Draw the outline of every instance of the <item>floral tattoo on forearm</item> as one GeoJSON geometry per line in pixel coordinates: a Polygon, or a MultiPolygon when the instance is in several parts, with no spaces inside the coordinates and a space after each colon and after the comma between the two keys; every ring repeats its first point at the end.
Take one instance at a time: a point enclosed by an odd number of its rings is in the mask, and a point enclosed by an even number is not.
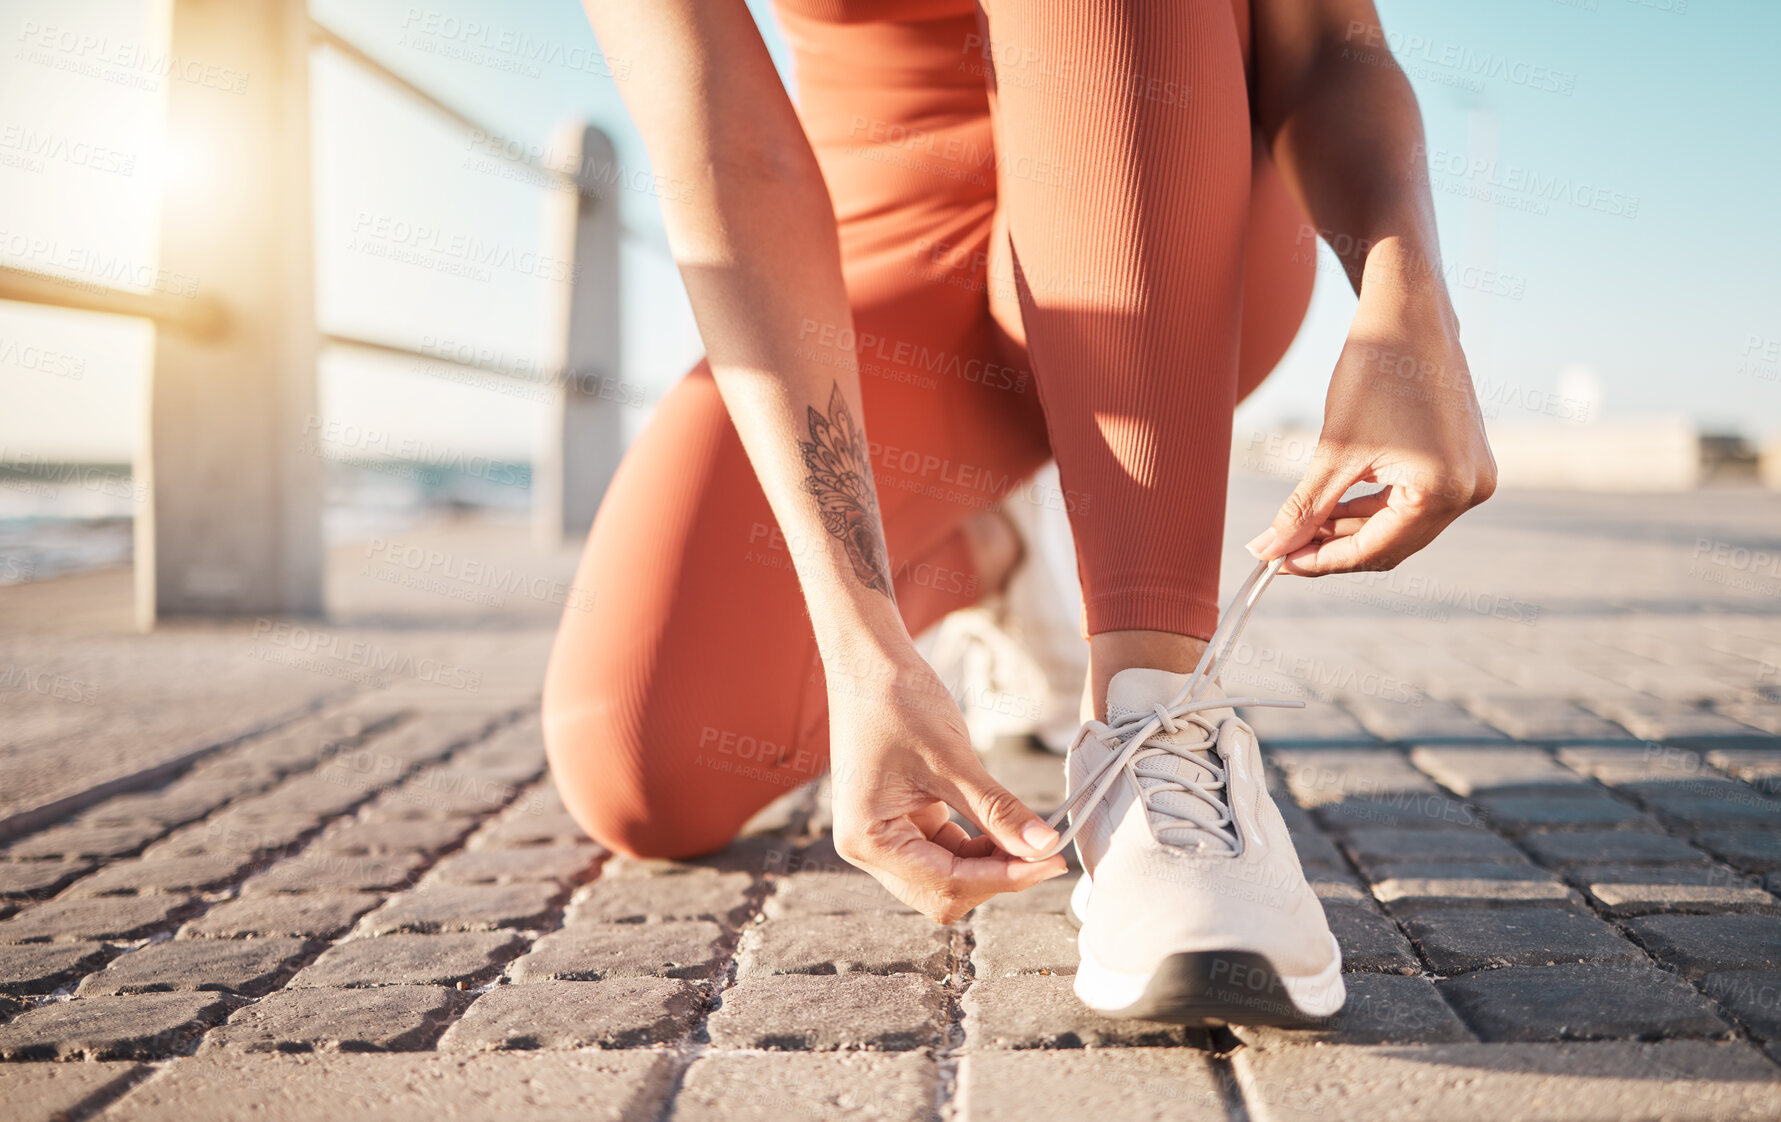
{"type": "Polygon", "coordinates": [[[817,498],[824,527],[844,547],[856,576],[865,587],[879,591],[894,600],[868,449],[863,430],[854,420],[838,382],[833,388],[826,417],[813,406],[806,408],[810,441],[798,441],[808,473],[804,487],[817,498]]]}

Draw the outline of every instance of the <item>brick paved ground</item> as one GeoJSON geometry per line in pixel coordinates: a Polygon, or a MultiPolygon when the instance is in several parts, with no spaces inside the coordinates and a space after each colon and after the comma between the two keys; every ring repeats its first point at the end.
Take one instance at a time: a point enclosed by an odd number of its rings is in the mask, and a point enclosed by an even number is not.
{"type": "MultiPolygon", "coordinates": [[[[1310,698],[1307,710],[1251,713],[1267,747],[1277,791],[1346,954],[1350,1000],[1339,1019],[1311,1029],[1190,1030],[1089,1016],[1068,993],[1075,959],[1062,882],[992,903],[950,929],[927,924],[833,856],[820,791],[793,791],[725,852],[691,864],[607,858],[565,815],[546,777],[533,696],[554,607],[544,595],[469,614],[449,588],[393,603],[348,555],[343,608],[326,642],[253,625],[175,626],[147,638],[123,634],[122,578],[102,573],[0,592],[0,662],[10,660],[0,872],[0,1090],[7,1118],[232,1118],[272,1118],[1073,1119],[1777,1118],[1781,1099],[1781,570],[1733,547],[1775,549],[1781,504],[1771,497],[1712,493],[1661,500],[1504,496],[1453,531],[1438,553],[1393,576],[1282,587],[1265,601],[1230,684],[1310,698]]],[[[1056,760],[1007,744],[991,766],[1037,806],[1059,798],[1056,760]]],[[[1241,485],[1232,538],[1262,521],[1279,488],[1241,485]]],[[[523,562],[556,580],[565,556],[523,562]]],[[[456,529],[441,538],[460,551],[483,547],[456,529]]]]}

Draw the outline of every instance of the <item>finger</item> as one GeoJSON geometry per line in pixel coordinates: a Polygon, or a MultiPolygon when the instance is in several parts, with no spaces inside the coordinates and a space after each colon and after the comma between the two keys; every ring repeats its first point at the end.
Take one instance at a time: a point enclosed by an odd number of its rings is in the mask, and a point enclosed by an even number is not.
{"type": "Polygon", "coordinates": [[[1350,500],[1338,502],[1326,521],[1340,520],[1352,518],[1365,519],[1386,508],[1390,500],[1389,487],[1362,495],[1350,500]]]}
{"type": "Polygon", "coordinates": [[[980,903],[998,893],[1023,889],[1068,871],[1061,855],[1044,861],[1025,861],[1005,854],[959,857],[919,834],[905,818],[901,829],[892,826],[879,834],[879,842],[859,863],[894,895],[942,924],[952,922],[980,903]]]}
{"type": "Polygon", "coordinates": [[[1420,494],[1395,487],[1385,507],[1367,519],[1354,533],[1330,538],[1308,546],[1290,555],[1284,567],[1286,571],[1307,576],[1389,569],[1429,543],[1458,513],[1420,494]]]}
{"type": "Polygon", "coordinates": [[[983,833],[993,838],[1007,853],[1022,857],[1036,857],[1058,844],[1060,836],[1005,787],[995,781],[973,756],[963,764],[963,774],[952,776],[947,801],[973,821],[983,833]]]}
{"type": "Polygon", "coordinates": [[[1328,519],[1344,493],[1358,478],[1353,471],[1343,469],[1320,446],[1306,475],[1278,511],[1271,526],[1247,544],[1246,549],[1259,560],[1268,561],[1290,554],[1311,542],[1320,525],[1328,519]]]}

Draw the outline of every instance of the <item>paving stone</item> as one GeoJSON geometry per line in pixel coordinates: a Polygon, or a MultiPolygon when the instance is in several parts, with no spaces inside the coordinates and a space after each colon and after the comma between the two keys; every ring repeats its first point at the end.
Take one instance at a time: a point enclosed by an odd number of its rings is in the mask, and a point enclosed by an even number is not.
{"type": "Polygon", "coordinates": [[[1038,973],[1075,974],[1079,959],[1076,927],[1064,916],[1045,914],[993,913],[977,916],[973,924],[975,943],[972,961],[979,979],[1038,973]]]}
{"type": "Polygon", "coordinates": [[[793,916],[886,913],[917,914],[866,873],[850,871],[804,871],[779,879],[771,896],[764,903],[764,914],[770,918],[793,916]]]}
{"type": "Polygon", "coordinates": [[[323,819],[318,815],[285,813],[265,816],[251,817],[229,811],[217,817],[185,827],[156,842],[143,851],[144,858],[176,857],[218,852],[259,856],[297,848],[304,837],[322,826],[323,819]]]}
{"type": "Polygon", "coordinates": [[[1383,798],[1369,799],[1355,798],[1326,804],[1315,809],[1314,814],[1319,824],[1335,833],[1383,829],[1445,831],[1477,827],[1482,823],[1477,810],[1463,801],[1439,792],[1409,793],[1383,798]]]}
{"type": "Polygon", "coordinates": [[[1781,832],[1761,830],[1716,830],[1699,833],[1695,838],[1703,847],[1737,867],[1749,871],[1766,871],[1781,870],[1781,832]]]}
{"type": "Polygon", "coordinates": [[[74,943],[37,943],[0,947],[0,993],[23,994],[39,994],[52,992],[67,982],[101,966],[113,951],[108,945],[96,942],[74,943]]]}
{"type": "Polygon", "coordinates": [[[1763,796],[1747,788],[1748,793],[1733,797],[1710,796],[1678,798],[1646,799],[1660,817],[1687,828],[1724,828],[1742,826],[1781,830],[1781,801],[1763,796]]]}
{"type": "Polygon", "coordinates": [[[1442,795],[1436,785],[1397,751],[1383,748],[1357,749],[1275,749],[1268,754],[1270,760],[1279,770],[1292,800],[1300,806],[1314,810],[1352,801],[1384,800],[1399,795],[1442,795]]]}
{"type": "Polygon", "coordinates": [[[390,898],[383,907],[359,920],[358,929],[363,934],[381,935],[397,932],[426,933],[494,930],[501,928],[535,928],[548,923],[557,910],[556,901],[564,891],[553,884],[528,882],[500,885],[427,884],[390,898]]]}
{"type": "Polygon", "coordinates": [[[1541,1041],[1692,1036],[1723,1037],[1731,1029],[1701,994],[1677,976],[1648,965],[1569,964],[1549,966],[1516,966],[1479,971],[1440,981],[1441,992],[1483,1039],[1491,1041],[1541,1041]]]}
{"type": "Polygon", "coordinates": [[[556,846],[537,846],[513,849],[488,849],[463,852],[446,858],[428,874],[427,880],[461,884],[504,884],[526,881],[543,881],[579,883],[591,877],[604,850],[591,842],[576,845],[556,846]]]}
{"type": "Polygon", "coordinates": [[[1560,766],[1546,750],[1524,746],[1446,747],[1422,745],[1410,750],[1410,761],[1444,786],[1467,798],[1484,795],[1544,794],[1588,786],[1587,781],[1574,772],[1560,766]]]}
{"type": "Polygon", "coordinates": [[[372,796],[377,785],[364,776],[337,767],[294,776],[251,800],[246,800],[237,809],[243,814],[250,815],[261,812],[284,814],[305,813],[325,818],[332,818],[348,812],[372,796]]]}
{"type": "Polygon", "coordinates": [[[1781,1039],[1781,971],[1730,971],[1708,974],[1698,982],[1702,989],[1735,1017],[1757,1038],[1770,1041],[1781,1039]]]}
{"type": "Polygon", "coordinates": [[[370,893],[317,893],[248,896],[225,902],[183,925],[178,932],[178,938],[223,938],[234,939],[258,936],[285,936],[328,940],[347,930],[356,918],[378,905],[382,898],[370,893]]]}
{"type": "Polygon", "coordinates": [[[1308,882],[1314,893],[1326,907],[1337,904],[1362,908],[1366,910],[1379,911],[1379,906],[1368,886],[1343,871],[1311,867],[1304,870],[1308,882]]]}
{"type": "Polygon", "coordinates": [[[1781,917],[1764,915],[1727,914],[1721,915],[1660,915],[1631,919],[1624,926],[1656,957],[1690,977],[1722,971],[1781,969],[1781,917]]]}
{"type": "Polygon", "coordinates": [[[785,975],[746,979],[723,991],[720,1006],[706,1022],[713,1047],[824,1051],[855,1049],[898,1051],[929,1047],[941,1038],[947,1018],[947,997],[936,981],[919,974],[876,975],[852,973],[835,976],[785,975]]]}
{"type": "MultiPolygon", "coordinates": [[[[1308,870],[1314,867],[1345,868],[1347,863],[1331,838],[1313,826],[1308,825],[1302,828],[1289,830],[1289,839],[1303,867],[1308,870]]],[[[1062,877],[1053,879],[1071,881],[1072,877],[1062,877]]]]}
{"type": "Polygon", "coordinates": [[[1555,907],[1520,907],[1490,910],[1480,909],[1429,910],[1406,918],[1405,925],[1414,943],[1438,973],[1451,973],[1491,966],[1516,965],[1550,965],[1565,962],[1643,963],[1646,957],[1610,925],[1592,916],[1555,907]]]}
{"type": "Polygon", "coordinates": [[[1117,1119],[1121,1122],[1175,1122],[1180,1119],[1212,1120],[1227,1117],[1223,1091],[1205,1053],[1196,1048],[1157,1048],[1050,1051],[992,1051],[969,1054],[961,1061],[958,1073],[960,1117],[971,1122],[1031,1122],[1036,1119],[1079,1120],[1117,1119]]]}
{"type": "Polygon", "coordinates": [[[219,853],[154,859],[143,858],[120,861],[107,865],[96,873],[75,883],[61,895],[63,899],[141,893],[194,892],[218,889],[234,881],[252,862],[252,857],[219,853]]]}
{"type": "Polygon", "coordinates": [[[75,992],[80,996],[199,990],[216,990],[254,996],[269,991],[290,975],[316,948],[308,941],[289,937],[211,941],[171,940],[157,942],[114,959],[107,968],[85,978],[75,992]]]}
{"type": "Polygon", "coordinates": [[[0,1028],[0,1058],[8,1060],[81,1059],[153,1059],[188,1053],[204,1030],[227,1016],[237,999],[222,993],[158,993],[116,997],[92,997],[52,1003],[22,1013],[0,1028]]]}
{"type": "Polygon", "coordinates": [[[1484,830],[1426,830],[1371,829],[1351,832],[1344,841],[1365,873],[1395,865],[1436,861],[1524,864],[1528,859],[1509,842],[1484,830]]]}
{"type": "Polygon", "coordinates": [[[350,940],[332,946],[317,961],[298,973],[289,984],[292,988],[314,986],[372,986],[402,984],[431,985],[474,983],[493,977],[503,963],[526,945],[520,937],[508,932],[469,932],[453,934],[425,935],[402,934],[350,940]]]}
{"type": "Polygon", "coordinates": [[[1519,840],[1539,861],[1556,866],[1597,863],[1645,864],[1694,863],[1704,858],[1702,852],[1679,839],[1664,834],[1629,830],[1587,831],[1534,832],[1522,835],[1519,840]]]}
{"type": "Polygon", "coordinates": [[[1547,742],[1570,740],[1600,740],[1628,737],[1625,731],[1571,701],[1521,693],[1480,693],[1463,698],[1468,711],[1516,740],[1547,742]]]}
{"type": "Polygon", "coordinates": [[[1576,792],[1559,795],[1518,795],[1480,796],[1477,801],[1487,814],[1493,826],[1512,834],[1535,829],[1597,828],[1608,827],[1632,828],[1649,827],[1654,824],[1635,808],[1593,788],[1585,788],[1576,792]]]}
{"type": "Polygon", "coordinates": [[[1073,978],[1066,975],[1025,974],[1006,977],[978,977],[962,998],[967,1049],[975,1051],[986,1048],[1070,1048],[1116,1046],[1178,1046],[1187,1042],[1182,1027],[1150,1021],[1108,1018],[1085,1007],[1072,991],[1073,978]]]}
{"type": "Polygon", "coordinates": [[[1002,913],[1048,914],[1063,915],[1067,914],[1070,897],[1078,878],[1072,874],[1052,878],[1022,891],[996,895],[976,908],[973,915],[979,918],[1002,913]]]}
{"type": "Polygon", "coordinates": [[[2,851],[7,858],[18,860],[59,857],[64,858],[109,858],[133,853],[164,832],[167,828],[151,820],[131,823],[101,826],[64,824],[7,843],[2,851]]]}
{"type": "Polygon", "coordinates": [[[1607,1122],[1665,1122],[1682,1119],[1738,1122],[1775,1117],[1781,1109],[1781,1093],[1772,1066],[1747,1044],[1681,1040],[1652,1043],[1609,1042],[1407,1045],[1247,1049],[1233,1057],[1250,1118],[1258,1122],[1428,1122],[1487,1122],[1563,1118],[1607,1122]]]}
{"type": "Polygon", "coordinates": [[[636,876],[602,877],[576,893],[564,917],[565,926],[589,923],[632,923],[687,920],[704,920],[730,924],[738,922],[746,912],[753,879],[747,873],[733,872],[690,876],[640,877],[636,876]]]}
{"type": "Polygon", "coordinates": [[[1587,892],[1598,908],[1611,918],[1663,913],[1766,912],[1781,911],[1781,902],[1750,879],[1725,868],[1704,863],[1697,866],[1677,865],[1655,866],[1608,865],[1577,866],[1567,870],[1567,878],[1587,892]]]}
{"type": "Polygon", "coordinates": [[[1342,978],[1348,995],[1338,1014],[1303,1028],[1248,1026],[1233,1026],[1233,1031],[1244,1042],[1261,1048],[1315,1042],[1332,1044],[1429,1043],[1468,1041],[1475,1039],[1428,977],[1389,974],[1351,973],[1342,978]]]}
{"type": "Polygon", "coordinates": [[[919,915],[874,914],[868,915],[791,916],[748,927],[743,933],[738,956],[738,976],[747,978],[775,974],[827,974],[857,972],[877,974],[920,973],[943,979],[950,971],[951,931],[919,915]]]}
{"type": "Polygon", "coordinates": [[[464,1051],[514,1049],[634,1048],[673,1043],[689,1032],[704,1010],[704,996],[692,982],[654,977],[498,986],[484,993],[439,1043],[440,1050],[464,1051]]]}
{"type": "Polygon", "coordinates": [[[531,951],[513,962],[508,971],[509,980],[518,983],[558,981],[588,981],[609,978],[656,976],[695,979],[709,978],[723,968],[726,958],[721,927],[705,920],[654,924],[583,925],[560,930],[540,938],[531,951]]]}
{"type": "Polygon", "coordinates": [[[1469,905],[1545,905],[1580,908],[1583,899],[1549,872],[1532,865],[1460,863],[1394,864],[1373,887],[1373,894],[1397,915],[1408,915],[1421,910],[1469,905]]]}
{"type": "Polygon", "coordinates": [[[412,852],[375,855],[342,854],[306,850],[245,881],[242,888],[243,894],[320,891],[372,891],[404,888],[411,884],[428,859],[425,854],[412,852]]]}
{"type": "Polygon", "coordinates": [[[101,1106],[152,1070],[134,1062],[12,1065],[0,1071],[0,1101],[4,1101],[9,1122],[67,1122],[101,1106]]]}
{"type": "Polygon", "coordinates": [[[135,792],[115,796],[81,813],[74,821],[84,825],[122,825],[145,821],[157,822],[168,828],[206,816],[242,792],[239,782],[198,779],[181,781],[158,790],[135,792]]]}
{"type": "Polygon", "coordinates": [[[529,1122],[629,1122],[660,1117],[670,1091],[675,1060],[664,1052],[555,1052],[470,1054],[406,1053],[360,1055],[273,1055],[256,1057],[249,1064],[225,1053],[183,1061],[133,1089],[112,1109],[113,1116],[135,1122],[194,1122],[194,1104],[212,1104],[213,1117],[228,1117],[235,1104],[253,1103],[255,1122],[314,1122],[319,1119],[375,1119],[379,1122],[468,1122],[499,1118],[525,1119],[529,1122]]]}
{"type": "Polygon", "coordinates": [[[514,847],[553,844],[568,844],[587,840],[586,833],[567,811],[560,808],[549,810],[533,809],[527,805],[531,795],[522,795],[518,802],[482,828],[466,844],[471,849],[514,847]]]}
{"type": "Polygon", "coordinates": [[[677,876],[698,876],[726,872],[740,872],[758,876],[765,874],[788,873],[811,866],[836,868],[845,865],[835,854],[830,838],[810,847],[800,847],[771,837],[737,838],[719,851],[701,857],[684,860],[660,858],[637,858],[614,854],[602,867],[602,878],[677,876]]]}
{"type": "Polygon", "coordinates": [[[492,815],[523,794],[518,785],[459,771],[449,766],[438,766],[425,769],[383,792],[361,812],[363,819],[372,822],[447,817],[492,815]]]}
{"type": "Polygon", "coordinates": [[[178,917],[192,906],[190,899],[182,896],[156,895],[139,897],[50,900],[36,904],[0,923],[0,944],[38,942],[141,938],[172,926],[178,917]]]}
{"type": "Polygon", "coordinates": [[[94,861],[78,858],[34,860],[0,860],[0,897],[37,897],[48,896],[94,867],[94,861]]]}
{"type": "Polygon", "coordinates": [[[1747,749],[1722,749],[1707,752],[1707,758],[1709,763],[1771,794],[1781,793],[1781,747],[1747,749]]]}
{"type": "Polygon", "coordinates": [[[225,1049],[235,1053],[411,1051],[429,1050],[454,1018],[472,1001],[471,995],[449,987],[425,985],[392,985],[361,989],[329,988],[285,989],[236,1011],[225,1024],[208,1033],[200,1047],[201,1056],[225,1049]]]}
{"type": "Polygon", "coordinates": [[[1418,697],[1412,703],[1361,694],[1350,694],[1343,697],[1343,703],[1368,731],[1387,740],[1421,743],[1452,742],[1507,742],[1504,735],[1451,703],[1428,697],[1418,697]]]}
{"type": "Polygon", "coordinates": [[[1391,919],[1371,911],[1338,905],[1325,908],[1330,928],[1342,951],[1344,972],[1371,972],[1412,974],[1421,972],[1421,964],[1409,942],[1391,919]]]}
{"type": "Polygon", "coordinates": [[[480,821],[474,817],[457,817],[384,822],[348,821],[328,830],[313,843],[315,850],[337,853],[378,855],[409,852],[435,853],[451,848],[472,832],[480,821]]]}
{"type": "Polygon", "coordinates": [[[668,1122],[775,1122],[784,1119],[824,1122],[843,1118],[865,1122],[925,1122],[933,1116],[937,1077],[933,1058],[919,1053],[779,1053],[763,1055],[743,1055],[718,1052],[703,1055],[693,1063],[675,1100],[668,1122]]]}

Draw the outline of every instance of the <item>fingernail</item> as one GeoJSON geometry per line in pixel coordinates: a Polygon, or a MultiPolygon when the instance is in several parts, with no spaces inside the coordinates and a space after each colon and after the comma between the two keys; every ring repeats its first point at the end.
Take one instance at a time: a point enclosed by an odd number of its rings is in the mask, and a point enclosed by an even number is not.
{"type": "Polygon", "coordinates": [[[1258,560],[1262,559],[1262,553],[1268,549],[1275,543],[1277,536],[1275,529],[1271,526],[1246,544],[1245,549],[1258,560]]]}
{"type": "Polygon", "coordinates": [[[1056,831],[1039,821],[1035,820],[1028,823],[1021,832],[1022,840],[1032,847],[1035,852],[1041,852],[1056,844],[1058,837],[1056,831]]]}

